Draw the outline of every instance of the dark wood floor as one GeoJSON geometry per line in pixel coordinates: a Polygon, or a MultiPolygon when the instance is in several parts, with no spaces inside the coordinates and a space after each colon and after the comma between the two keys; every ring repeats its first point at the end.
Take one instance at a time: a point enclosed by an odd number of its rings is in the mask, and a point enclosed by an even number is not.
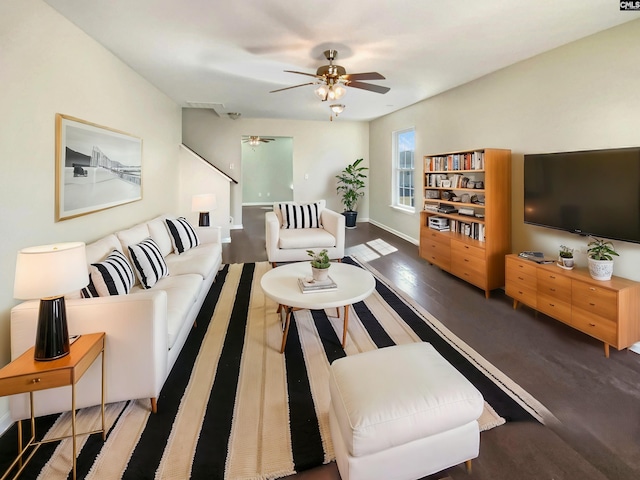
{"type": "MultiPolygon", "coordinates": [[[[454,479],[582,480],[595,479],[636,480],[640,478],[640,356],[630,351],[612,351],[609,359],[605,359],[601,343],[525,306],[514,310],[510,299],[500,290],[493,291],[490,299],[485,299],[484,292],[442,271],[419,258],[416,246],[369,223],[359,223],[357,229],[347,230],[346,239],[348,247],[379,238],[396,247],[398,251],[371,261],[371,265],[435,316],[457,335],[546,406],[561,422],[554,426],[544,426],[534,422],[512,422],[481,434],[480,456],[473,463],[473,473],[468,476],[463,466],[457,466],[430,478],[450,477],[454,479]]],[[[266,261],[264,242],[264,206],[243,208],[243,230],[231,231],[232,242],[223,247],[223,260],[227,263],[266,261]]],[[[303,480],[336,480],[340,478],[334,463],[290,477],[303,480]]]]}

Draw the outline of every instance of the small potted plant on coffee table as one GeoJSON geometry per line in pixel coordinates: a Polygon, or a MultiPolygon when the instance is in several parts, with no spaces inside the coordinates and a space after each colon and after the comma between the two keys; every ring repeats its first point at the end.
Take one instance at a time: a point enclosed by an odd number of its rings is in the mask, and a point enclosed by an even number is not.
{"type": "Polygon", "coordinates": [[[593,240],[589,242],[587,250],[589,271],[592,278],[596,280],[610,280],[613,270],[613,256],[620,256],[615,250],[612,242],[592,237],[593,240]]]}
{"type": "Polygon", "coordinates": [[[561,245],[559,251],[559,260],[558,265],[566,269],[573,269],[574,265],[573,249],[567,246],[561,245]]]}
{"type": "Polygon", "coordinates": [[[327,280],[329,268],[331,264],[328,255],[328,251],[324,249],[318,253],[317,253],[312,250],[307,250],[308,255],[312,258],[311,262],[312,272],[312,277],[314,281],[323,281],[327,280]]]}

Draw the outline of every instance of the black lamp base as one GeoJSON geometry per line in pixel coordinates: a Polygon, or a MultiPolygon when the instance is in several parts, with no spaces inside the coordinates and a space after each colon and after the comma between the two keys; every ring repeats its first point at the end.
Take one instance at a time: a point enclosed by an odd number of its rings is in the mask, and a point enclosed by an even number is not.
{"type": "Polygon", "coordinates": [[[36,336],[34,359],[37,361],[51,361],[65,356],[69,354],[70,348],[69,338],[64,297],[60,296],[52,299],[44,299],[40,300],[39,313],[36,336]]]}
{"type": "Polygon", "coordinates": [[[200,212],[199,215],[199,226],[204,227],[209,227],[210,223],[209,212],[200,212]]]}

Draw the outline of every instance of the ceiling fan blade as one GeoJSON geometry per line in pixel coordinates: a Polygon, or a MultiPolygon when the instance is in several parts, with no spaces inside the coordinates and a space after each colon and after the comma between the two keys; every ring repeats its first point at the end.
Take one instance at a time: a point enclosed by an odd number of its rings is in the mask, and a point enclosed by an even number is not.
{"type": "Polygon", "coordinates": [[[284,72],[289,73],[299,74],[302,75],[309,76],[320,79],[324,79],[324,77],[320,75],[309,73],[296,71],[284,70],[284,72]]]}
{"type": "Polygon", "coordinates": [[[287,87],[271,91],[268,93],[273,93],[291,89],[296,88],[303,86],[309,85],[313,85],[316,83],[314,82],[308,82],[310,83],[301,84],[289,87],[287,87]]]}
{"type": "Polygon", "coordinates": [[[360,73],[348,74],[341,76],[346,80],[383,80],[386,78],[378,72],[367,72],[365,73],[360,73]]]}
{"type": "Polygon", "coordinates": [[[350,87],[361,89],[383,94],[387,93],[391,88],[372,84],[370,84],[356,81],[352,81],[347,84],[350,87]]]}

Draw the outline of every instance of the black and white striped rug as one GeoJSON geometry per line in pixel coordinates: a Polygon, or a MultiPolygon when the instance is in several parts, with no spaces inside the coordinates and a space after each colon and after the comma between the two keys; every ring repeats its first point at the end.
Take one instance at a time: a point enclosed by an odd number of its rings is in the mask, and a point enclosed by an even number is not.
{"type": "MultiPolygon", "coordinates": [[[[334,459],[328,424],[328,365],[337,358],[391,345],[419,341],[428,341],[481,391],[487,403],[481,422],[481,429],[491,428],[507,421],[545,420],[553,418],[539,403],[456,337],[427,312],[391,288],[377,272],[376,292],[351,310],[346,349],[340,346],[341,319],[333,317],[334,311],[298,311],[292,323],[284,356],[278,352],[282,333],[275,303],[264,296],[259,284],[261,276],[271,268],[267,263],[228,265],[220,272],[191,334],[161,393],[157,414],[150,415],[148,399],[108,405],[107,411],[108,437],[103,444],[100,435],[80,437],[78,444],[78,479],[257,479],[278,478],[326,463],[334,459]]],[[[71,439],[41,447],[24,473],[24,478],[69,479],[71,464],[71,439]]],[[[51,437],[60,435],[69,430],[69,414],[39,418],[37,430],[51,437]]],[[[77,417],[79,431],[89,430],[99,423],[99,407],[79,410],[77,417]]],[[[15,451],[15,433],[8,432],[0,441],[2,465],[15,451]]]]}

